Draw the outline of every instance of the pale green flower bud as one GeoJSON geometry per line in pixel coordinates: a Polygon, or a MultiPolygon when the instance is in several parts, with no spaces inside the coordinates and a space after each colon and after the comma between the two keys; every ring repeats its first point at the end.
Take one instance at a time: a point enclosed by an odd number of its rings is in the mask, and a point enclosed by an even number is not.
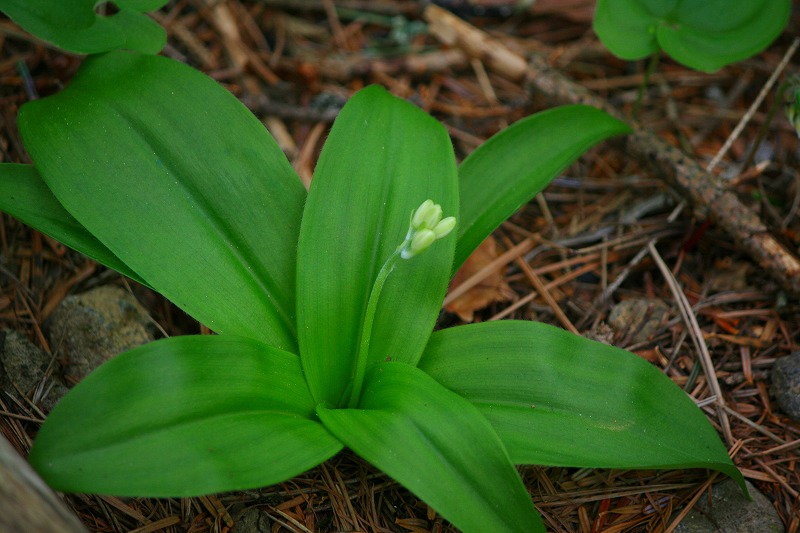
{"type": "Polygon", "coordinates": [[[413,229],[424,229],[422,228],[432,229],[440,219],[442,211],[440,206],[429,199],[420,205],[413,215],[411,225],[413,229]]]}
{"type": "Polygon", "coordinates": [[[413,237],[409,246],[404,248],[401,253],[401,257],[404,259],[409,259],[417,255],[425,250],[437,240],[436,234],[432,230],[426,229],[421,229],[416,232],[413,237]]]}
{"type": "Polygon", "coordinates": [[[437,223],[433,230],[438,240],[446,236],[454,229],[456,225],[456,221],[455,217],[447,217],[437,223]]]}
{"type": "Polygon", "coordinates": [[[443,214],[441,206],[439,204],[435,204],[428,212],[424,222],[423,228],[432,230],[439,222],[442,218],[442,214],[443,214]]]}
{"type": "Polygon", "coordinates": [[[457,220],[453,217],[442,218],[443,211],[441,205],[435,203],[430,199],[425,201],[412,213],[408,232],[403,242],[398,248],[401,258],[409,259],[419,254],[432,245],[435,241],[448,235],[454,228],[457,220]]]}

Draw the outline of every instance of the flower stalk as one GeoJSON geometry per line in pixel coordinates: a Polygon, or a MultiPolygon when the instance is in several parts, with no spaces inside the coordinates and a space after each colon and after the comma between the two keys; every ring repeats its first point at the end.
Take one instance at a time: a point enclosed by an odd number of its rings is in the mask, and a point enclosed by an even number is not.
{"type": "Polygon", "coordinates": [[[456,220],[453,216],[442,219],[442,207],[429,199],[423,202],[411,215],[408,231],[403,241],[398,247],[387,259],[378,273],[370,293],[360,336],[357,360],[353,382],[348,404],[348,408],[356,408],[360,397],[366,370],[371,336],[375,315],[382,290],[386,280],[395,267],[399,258],[409,260],[428,249],[434,242],[447,236],[455,228],[456,220]]]}

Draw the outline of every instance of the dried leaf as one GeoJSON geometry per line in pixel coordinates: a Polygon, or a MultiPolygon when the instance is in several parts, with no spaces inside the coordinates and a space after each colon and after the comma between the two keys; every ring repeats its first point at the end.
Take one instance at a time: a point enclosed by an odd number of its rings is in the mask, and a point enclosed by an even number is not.
{"type": "MultiPolygon", "coordinates": [[[[474,287],[445,306],[448,312],[457,314],[464,322],[472,322],[476,311],[482,309],[495,302],[512,300],[515,294],[504,280],[505,266],[492,273],[474,287]]],[[[484,240],[468,258],[456,274],[451,283],[451,290],[469,279],[498,257],[497,247],[494,239],[490,237],[484,240]]]]}

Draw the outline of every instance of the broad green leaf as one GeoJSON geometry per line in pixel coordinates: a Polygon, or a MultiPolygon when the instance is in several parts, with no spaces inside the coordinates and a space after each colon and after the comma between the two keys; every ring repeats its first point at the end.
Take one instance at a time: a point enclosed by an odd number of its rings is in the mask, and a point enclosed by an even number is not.
{"type": "Polygon", "coordinates": [[[598,0],[593,20],[593,29],[602,43],[616,56],[626,60],[641,59],[657,52],[661,49],[656,37],[656,31],[653,10],[662,5],[662,16],[668,14],[678,0],[673,0],[661,2],[642,2],[635,0],[598,0]]]}
{"type": "Polygon", "coordinates": [[[491,426],[469,402],[447,390],[413,366],[395,362],[378,364],[370,368],[361,403],[357,409],[317,409],[321,422],[348,447],[409,489],[464,532],[544,532],[544,526],[504,448],[491,426]]]}
{"type": "Polygon", "coordinates": [[[305,190],[283,154],[261,123],[233,96],[203,74],[171,59],[125,52],[114,52],[88,59],[65,92],[24,105],[19,116],[20,131],[39,173],[66,210],[150,285],[214,331],[248,336],[296,352],[294,301],[296,243],[305,190]]]}
{"type": "MultiPolygon", "coordinates": [[[[98,53],[116,49],[133,50],[148,54],[158,54],[165,47],[167,38],[166,31],[155,20],[140,12],[126,8],[121,8],[119,12],[110,16],[98,18],[93,28],[103,28],[104,34],[113,33],[124,36],[124,42],[120,45],[108,45],[104,40],[99,42],[95,45],[81,40],[80,44],[85,46],[85,53],[98,53]]],[[[77,49],[79,44],[71,45],[72,49],[77,49]]]]}
{"type": "Polygon", "coordinates": [[[458,170],[460,203],[458,236],[454,272],[461,265],[477,246],[499,226],[539,192],[564,169],[592,146],[611,136],[625,134],[631,130],[628,126],[604,112],[592,107],[581,105],[569,105],[541,112],[521,120],[497,134],[479,147],[463,161],[458,170]]]}
{"type": "Polygon", "coordinates": [[[106,16],[95,13],[96,0],[0,0],[0,11],[4,12],[26,31],[65,50],[80,54],[89,54],[124,48],[152,54],[158,53],[166,43],[166,31],[143,12],[155,10],[166,4],[166,0],[119,0],[113,3],[120,9],[116,14],[106,16]]]}
{"type": "Polygon", "coordinates": [[[117,356],[84,379],[55,407],[40,430],[31,452],[30,463],[55,490],[135,496],[185,496],[259,487],[283,481],[320,463],[338,452],[343,446],[314,419],[314,404],[305,384],[298,357],[252,340],[228,335],[178,337],[154,342],[117,356]]]}
{"type": "Polygon", "coordinates": [[[744,2],[732,2],[728,0],[673,0],[666,2],[658,0],[598,0],[593,29],[606,47],[618,57],[629,60],[640,59],[662,49],[677,61],[691,68],[709,72],[716,71],[728,64],[748,58],[764,50],[781,32],[789,20],[791,0],[755,0],[744,2]]]}
{"type": "Polygon", "coordinates": [[[167,0],[116,0],[114,3],[119,6],[132,10],[144,13],[157,10],[167,4],[167,0]]]}
{"type": "Polygon", "coordinates": [[[743,478],[728,456],[716,432],[690,398],[657,369],[639,357],[620,349],[586,339],[557,328],[536,322],[502,321],[451,328],[434,333],[420,363],[420,368],[446,387],[472,402],[494,426],[515,463],[561,466],[625,468],[705,468],[717,470],[735,479],[743,486],[743,478]]]}
{"type": "Polygon", "coordinates": [[[121,261],[70,215],[58,201],[44,183],[35,168],[29,164],[0,164],[0,210],[13,216],[22,222],[138,282],[147,285],[144,281],[121,261]]]}
{"type": "MultiPolygon", "coordinates": [[[[316,401],[340,406],[354,371],[364,313],[375,278],[385,261],[403,242],[412,213],[426,198],[442,205],[445,216],[457,213],[456,163],[448,135],[441,124],[417,108],[374,86],[358,92],[344,107],[332,128],[317,165],[303,216],[298,252],[298,332],[304,371],[316,401]]],[[[371,338],[370,361],[392,360],[416,363],[437,318],[449,277],[455,238],[449,237],[434,244],[430,249],[410,260],[400,260],[383,288],[371,338]]]]}
{"type": "Polygon", "coordinates": [[[730,1],[716,0],[704,2],[688,11],[681,18],[687,21],[683,24],[661,24],[658,28],[658,40],[665,51],[674,59],[680,63],[701,71],[714,72],[729,64],[749,58],[766,49],[780,34],[788,22],[791,8],[791,0],[766,0],[762,2],[742,2],[731,5],[730,1]]]}

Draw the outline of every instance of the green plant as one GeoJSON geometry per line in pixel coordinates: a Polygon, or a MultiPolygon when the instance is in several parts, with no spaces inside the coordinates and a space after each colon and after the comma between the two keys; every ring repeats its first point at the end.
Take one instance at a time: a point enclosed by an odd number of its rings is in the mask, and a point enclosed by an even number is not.
{"type": "Polygon", "coordinates": [[[720,0],[598,0],[593,25],[598,37],[611,52],[622,59],[635,60],[658,54],[662,49],[678,62],[696,70],[713,72],[728,64],[748,58],[762,51],[777,37],[788,22],[791,6],[791,0],[754,0],[742,1],[720,0]]]}
{"type": "Polygon", "coordinates": [[[100,3],[96,0],[0,0],[0,9],[24,29],[40,38],[68,51],[80,54],[92,54],[118,49],[127,49],[156,54],[166,45],[166,31],[144,13],[156,10],[166,4],[167,0],[116,0],[113,4],[117,12],[107,16],[96,11],[100,3]]]}
{"type": "Polygon", "coordinates": [[[779,89],[778,94],[786,99],[785,106],[785,110],[787,118],[794,128],[800,138],[800,77],[796,76],[791,76],[783,83],[779,89]],[[784,92],[788,93],[785,97],[784,92]]]}
{"type": "Polygon", "coordinates": [[[64,0],[56,2],[49,0],[0,0],[0,9],[27,31],[67,51],[82,54],[98,53],[121,48],[137,50],[147,53],[158,53],[166,44],[166,31],[144,13],[156,10],[166,4],[166,0],[118,0],[112,3],[116,12],[107,16],[97,10],[101,3],[96,0],[64,0]]]}
{"type": "Polygon", "coordinates": [[[599,110],[583,106],[560,107],[522,120],[484,143],[458,167],[446,131],[433,117],[373,86],[354,95],[338,116],[319,159],[309,194],[264,126],[230,94],[198,71],[166,58],[127,52],[114,52],[89,58],[64,92],[24,105],[19,116],[20,133],[35,165],[0,165],[0,209],[162,293],[218,335],[166,338],[119,355],[78,384],[53,410],[35,440],[29,461],[57,491],[177,497],[275,484],[321,463],[346,446],[402,483],[463,531],[545,531],[513,464],[538,464],[626,468],[711,468],[744,482],[709,423],[691,400],[657,369],[632,354],[543,324],[511,321],[456,327],[432,333],[450,276],[482,240],[592,144],[629,128],[599,110]]]}

